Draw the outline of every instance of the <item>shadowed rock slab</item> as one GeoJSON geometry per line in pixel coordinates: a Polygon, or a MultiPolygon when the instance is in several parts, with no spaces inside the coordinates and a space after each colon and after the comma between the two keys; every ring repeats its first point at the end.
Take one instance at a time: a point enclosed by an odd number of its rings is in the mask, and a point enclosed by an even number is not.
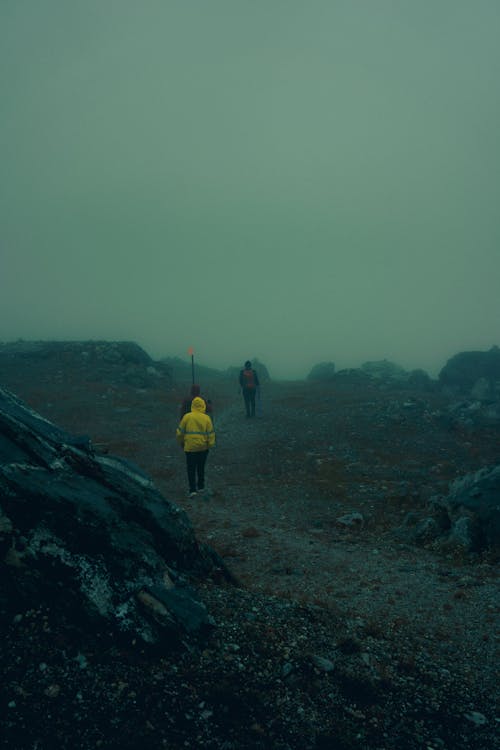
{"type": "Polygon", "coordinates": [[[7,390],[0,389],[0,555],[3,567],[0,588],[0,617],[11,617],[21,609],[43,604],[56,607],[71,628],[102,630],[142,641],[169,646],[211,624],[211,619],[188,582],[196,581],[223,564],[213,551],[197,542],[188,516],[159,493],[149,478],[134,465],[116,457],[95,455],[89,438],[70,435],[31,410],[7,390]]]}

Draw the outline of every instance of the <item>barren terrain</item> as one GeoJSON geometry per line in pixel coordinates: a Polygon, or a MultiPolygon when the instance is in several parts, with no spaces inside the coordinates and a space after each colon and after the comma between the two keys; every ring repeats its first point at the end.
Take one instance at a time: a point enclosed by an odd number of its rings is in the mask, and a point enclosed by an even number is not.
{"type": "MultiPolygon", "coordinates": [[[[162,378],[144,388],[82,374],[70,365],[39,362],[37,367],[4,369],[2,383],[47,418],[74,433],[89,435],[96,450],[125,456],[149,474],[165,497],[188,512],[199,539],[210,544],[221,556],[239,584],[232,595],[225,588],[207,584],[205,595],[226,638],[235,627],[235,651],[228,650],[227,663],[241,657],[242,673],[254,659],[241,642],[241,617],[250,629],[265,609],[275,617],[266,627],[270,660],[280,655],[283,682],[299,680],[309,653],[308,689],[311,706],[297,705],[298,723],[311,711],[309,739],[301,728],[292,729],[288,743],[261,718],[254,717],[247,705],[234,707],[233,713],[249,712],[238,730],[235,715],[229,724],[226,747],[258,747],[471,748],[491,748],[497,731],[498,595],[495,561],[489,558],[461,559],[410,544],[398,532],[408,512],[422,508],[431,495],[445,492],[450,479],[498,462],[498,433],[487,427],[468,432],[449,425],[442,395],[351,384],[263,383],[261,416],[247,421],[236,383],[219,378],[202,384],[202,391],[213,400],[217,443],[207,462],[207,493],[188,499],[183,453],[174,441],[179,405],[191,384],[162,378]],[[342,670],[350,729],[336,735],[328,721],[328,684],[343,659],[350,662],[342,670]],[[385,722],[377,689],[402,695],[409,716],[385,722]],[[294,618],[299,611],[307,612],[308,628],[294,618]],[[238,732],[247,722],[245,741],[238,732]],[[351,673],[352,686],[344,682],[351,673]]],[[[199,728],[200,738],[152,741],[150,747],[223,746],[199,728]]],[[[230,691],[230,678],[220,673],[221,691],[230,691]]],[[[247,644],[263,633],[257,627],[247,644]]]]}

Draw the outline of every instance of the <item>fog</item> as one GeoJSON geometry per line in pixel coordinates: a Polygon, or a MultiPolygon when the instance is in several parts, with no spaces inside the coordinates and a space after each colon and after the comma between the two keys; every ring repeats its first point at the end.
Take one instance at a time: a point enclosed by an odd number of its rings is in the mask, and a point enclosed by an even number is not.
{"type": "Polygon", "coordinates": [[[500,300],[500,95],[500,4],[494,0],[310,0],[22,0],[2,0],[0,7],[0,222],[1,228],[0,339],[115,339],[136,341],[153,356],[186,356],[190,345],[201,363],[223,368],[257,356],[275,377],[304,377],[316,362],[332,360],[338,368],[356,366],[367,360],[387,358],[407,368],[421,367],[434,375],[458,350],[488,349],[499,342],[500,300]]]}

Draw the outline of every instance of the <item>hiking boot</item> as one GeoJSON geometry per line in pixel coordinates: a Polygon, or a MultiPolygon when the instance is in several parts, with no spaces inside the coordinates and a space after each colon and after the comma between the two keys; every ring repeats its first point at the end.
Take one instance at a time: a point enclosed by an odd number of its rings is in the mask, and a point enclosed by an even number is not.
{"type": "Polygon", "coordinates": [[[195,491],[190,491],[188,494],[189,498],[193,498],[197,496],[197,492],[195,491]]]}

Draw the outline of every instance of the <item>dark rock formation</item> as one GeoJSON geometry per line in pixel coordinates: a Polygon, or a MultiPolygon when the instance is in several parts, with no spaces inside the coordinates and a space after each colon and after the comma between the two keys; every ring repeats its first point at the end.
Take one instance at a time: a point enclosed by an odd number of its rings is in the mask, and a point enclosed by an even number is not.
{"type": "Polygon", "coordinates": [[[451,429],[459,428],[472,431],[476,429],[485,426],[497,428],[500,427],[500,400],[492,402],[485,402],[472,398],[454,401],[448,405],[442,416],[443,423],[447,423],[451,429]]]}
{"type": "Polygon", "coordinates": [[[435,391],[436,384],[424,370],[416,369],[409,371],[387,360],[365,362],[360,368],[339,370],[335,375],[336,382],[349,383],[353,385],[360,384],[372,384],[384,390],[397,389],[425,392],[435,391]]]}
{"type": "Polygon", "coordinates": [[[335,380],[337,384],[344,384],[350,386],[362,386],[368,384],[371,379],[367,373],[358,368],[346,368],[338,371],[335,375],[335,380]]]}
{"type": "Polygon", "coordinates": [[[415,369],[410,371],[407,377],[406,384],[412,389],[426,392],[434,389],[436,384],[424,370],[420,369],[415,369]]]}
{"type": "Polygon", "coordinates": [[[500,552],[500,465],[490,468],[485,468],[455,480],[449,485],[449,493],[444,496],[436,496],[430,499],[429,510],[426,515],[415,513],[408,514],[402,527],[398,532],[399,536],[416,543],[429,544],[438,549],[455,553],[491,553],[496,557],[500,552]]]}
{"type": "Polygon", "coordinates": [[[463,352],[451,358],[439,374],[439,384],[444,392],[451,400],[447,410],[447,416],[450,421],[451,425],[469,429],[484,426],[500,427],[500,348],[496,346],[484,352],[477,351],[463,352]]]}
{"type": "Polygon", "coordinates": [[[361,367],[362,371],[369,375],[373,379],[384,381],[389,381],[393,382],[398,381],[402,382],[406,380],[409,374],[400,366],[385,359],[378,361],[369,361],[364,363],[361,367]]]}
{"type": "Polygon", "coordinates": [[[335,373],[335,364],[330,361],[319,363],[313,366],[307,377],[307,380],[313,382],[320,382],[329,381],[333,380],[335,373]]]}
{"type": "Polygon", "coordinates": [[[49,371],[52,376],[63,382],[69,371],[83,379],[91,379],[111,383],[124,383],[133,387],[144,388],[153,384],[161,377],[169,376],[168,368],[160,363],[154,362],[148,354],[137,344],[133,342],[81,341],[22,341],[0,344],[0,361],[1,369],[6,375],[20,363],[25,367],[27,362],[33,363],[37,370],[38,377],[43,379],[49,371]]]}
{"type": "Polygon", "coordinates": [[[24,357],[42,360],[47,359],[59,359],[63,362],[72,357],[80,357],[82,361],[103,361],[148,366],[154,364],[150,356],[137,344],[133,342],[81,341],[28,341],[21,340],[0,345],[0,356],[5,357],[24,357]]]}
{"type": "Polygon", "coordinates": [[[209,548],[199,545],[187,515],[158,492],[149,478],[133,465],[116,457],[95,455],[89,438],[69,435],[32,411],[8,391],[0,389],[0,556],[2,569],[0,591],[0,618],[10,621],[16,612],[45,603],[55,608],[68,627],[83,632],[90,630],[162,647],[178,644],[187,634],[201,632],[211,621],[191,588],[194,582],[223,564],[209,548]]]}
{"type": "Polygon", "coordinates": [[[480,400],[495,400],[500,398],[500,349],[497,345],[486,351],[472,351],[460,353],[449,359],[439,374],[439,384],[454,394],[470,394],[480,400]],[[472,393],[475,388],[476,394],[472,393]]]}
{"type": "Polygon", "coordinates": [[[500,552],[500,465],[493,468],[485,468],[460,478],[452,482],[448,496],[434,500],[435,506],[440,514],[444,514],[449,521],[449,530],[446,543],[463,548],[469,551],[480,551],[486,548],[494,549],[500,552]]]}

